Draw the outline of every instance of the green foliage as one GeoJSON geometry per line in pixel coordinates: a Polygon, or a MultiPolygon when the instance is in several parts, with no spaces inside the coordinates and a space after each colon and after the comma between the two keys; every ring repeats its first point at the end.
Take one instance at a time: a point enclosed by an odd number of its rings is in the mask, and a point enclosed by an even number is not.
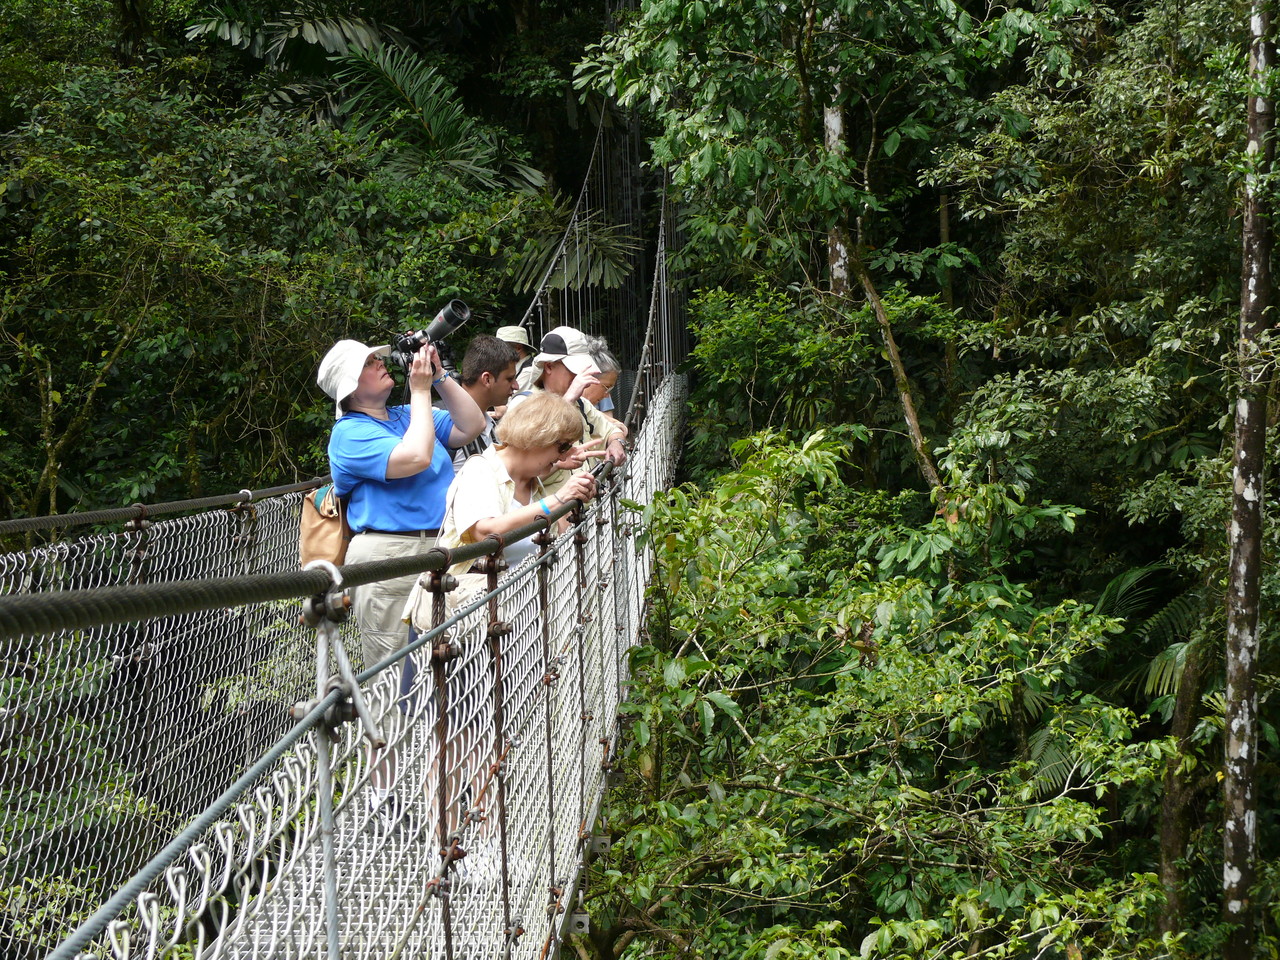
{"type": "Polygon", "coordinates": [[[25,119],[31,106],[62,79],[69,63],[107,62],[111,54],[110,14],[111,4],[105,0],[90,0],[82,4],[65,3],[60,0],[8,0],[0,21],[0,130],[8,130],[25,119]]]}
{"type": "Polygon", "coordinates": [[[543,175],[529,166],[508,162],[512,169],[506,177],[499,173],[501,150],[493,130],[487,130],[465,113],[450,83],[430,64],[412,52],[385,46],[372,50],[354,49],[335,59],[341,68],[335,76],[348,99],[343,111],[354,115],[355,127],[361,137],[395,141],[398,149],[392,169],[408,174],[443,171],[482,188],[494,189],[501,183],[535,189],[544,183],[543,175]]]}
{"type": "Polygon", "coordinates": [[[306,698],[314,689],[315,646],[312,638],[294,628],[296,602],[276,601],[262,606],[275,614],[273,619],[263,621],[246,641],[247,648],[268,651],[268,655],[246,671],[219,676],[204,685],[200,699],[201,709],[211,715],[242,715],[255,705],[266,704],[285,709],[306,698]]]}
{"type": "MultiPolygon", "coordinates": [[[[782,290],[759,281],[746,291],[715,288],[702,291],[690,304],[691,323],[697,339],[691,355],[695,380],[690,404],[692,433],[688,450],[689,471],[699,481],[729,463],[728,445],[760,429],[786,430],[797,436],[825,427],[862,442],[856,464],[871,484],[897,487],[915,473],[910,446],[902,431],[902,417],[888,364],[884,361],[875,316],[868,305],[839,305],[810,291],[782,290]]],[[[933,346],[955,342],[960,333],[958,317],[935,298],[913,295],[903,286],[887,289],[882,300],[890,321],[910,342],[933,346]]]]}
{"type": "Polygon", "coordinates": [[[198,97],[166,91],[153,76],[84,72],[71,81],[10,142],[3,200],[8,251],[0,364],[6,410],[0,469],[9,512],[58,512],[58,488],[88,506],[189,496],[205,489],[223,491],[322,473],[329,417],[312,382],[316,365],[327,345],[342,335],[377,341],[418,322],[445,298],[461,295],[482,312],[501,297],[492,245],[521,230],[522,200],[469,193],[454,183],[386,174],[378,152],[340,132],[223,111],[198,97]],[[485,245],[460,256],[457,241],[467,235],[485,236],[485,245]],[[44,463],[29,453],[45,449],[44,463]]]}
{"type": "MultiPolygon", "coordinates": [[[[645,508],[647,535],[657,551],[651,644],[634,650],[623,759],[628,776],[607,807],[616,842],[596,887],[594,942],[654,956],[889,956],[946,957],[975,948],[1004,957],[1052,944],[1108,957],[1156,957],[1168,953],[1149,920],[1163,893],[1150,873],[1128,871],[1109,850],[1109,798],[1115,793],[1143,795],[1160,776],[1172,745],[1140,736],[1138,716],[1089,694],[1080,680],[1121,625],[1072,600],[1052,601],[1003,576],[1014,550],[993,543],[989,561],[964,579],[950,580],[927,562],[898,574],[897,559],[853,564],[820,549],[833,524],[848,525],[860,502],[870,519],[912,512],[880,498],[856,499],[840,491],[840,448],[818,434],[799,444],[766,434],[735,447],[743,466],[720,477],[705,493],[679,489],[645,508]]],[[[1029,509],[1005,495],[1010,520],[1002,526],[977,509],[926,523],[921,533],[942,524],[961,542],[1016,541],[1037,523],[1063,524],[1072,511],[1048,505],[1029,509]]]]}
{"type": "MultiPolygon", "coordinates": [[[[1001,115],[973,96],[1022,46],[1051,51],[1084,3],[1019,6],[984,18],[959,5],[905,2],[889,6],[855,5],[827,0],[799,4],[649,1],[589,53],[578,69],[577,85],[602,91],[653,116],[653,159],[668,168],[688,208],[685,222],[695,257],[686,260],[716,279],[766,275],[783,282],[817,281],[830,228],[857,223],[859,241],[873,247],[892,246],[895,230],[920,189],[916,178],[932,147],[955,138],[964,141],[975,119],[1001,115]],[[844,113],[844,134],[838,146],[828,146],[824,125],[829,108],[844,113]]],[[[882,266],[935,276],[969,260],[959,245],[933,242],[900,251],[901,265],[884,256],[882,266]]]]}
{"type": "Polygon", "coordinates": [[[693,352],[696,380],[691,402],[691,455],[700,469],[724,465],[730,443],[765,428],[788,429],[802,434],[825,424],[839,424],[849,419],[850,381],[862,380],[861,366],[871,352],[863,328],[867,317],[845,318],[816,306],[799,304],[790,294],[759,283],[750,294],[736,296],[725,290],[706,290],[691,303],[691,319],[697,339],[693,352]]]}
{"type": "Polygon", "coordinates": [[[65,876],[27,877],[10,886],[0,889],[0,944],[5,945],[6,955],[16,960],[33,960],[37,957],[44,956],[61,942],[68,928],[86,920],[109,893],[94,878],[91,871],[80,870],[65,876]]]}
{"type": "Polygon", "coordinates": [[[1217,310],[1234,292],[1238,246],[1230,225],[1237,173],[1231,157],[1242,145],[1243,59],[1238,56],[1248,23],[1244,4],[1159,2],[1136,7],[1129,26],[1107,7],[1091,8],[1058,47],[1071,61],[1055,84],[1030,83],[1001,90],[993,99],[1016,123],[985,123],[976,142],[943,152],[929,180],[951,185],[965,217],[1000,222],[1000,271],[987,291],[974,293],[1014,325],[1040,315],[1055,316],[1076,342],[1115,343],[1193,302],[1210,302],[1217,310]]]}
{"type": "Polygon", "coordinates": [[[1049,503],[1027,504],[1018,487],[1001,484],[950,485],[933,521],[924,526],[896,531],[890,526],[877,531],[867,546],[878,545],[876,559],[882,571],[899,571],[908,575],[924,569],[936,575],[948,570],[954,579],[957,563],[979,575],[1004,570],[1031,558],[1032,553],[1025,543],[1047,523],[1068,533],[1074,532],[1076,519],[1084,512],[1079,508],[1049,503]]]}
{"type": "Polygon", "coordinates": [[[399,38],[400,34],[363,19],[329,14],[320,10],[301,8],[275,14],[269,19],[244,19],[229,10],[215,7],[195,20],[186,28],[186,38],[190,40],[207,37],[224,41],[234,48],[246,50],[250,56],[264,60],[271,68],[308,47],[318,47],[328,54],[345,54],[349,51],[375,51],[382,47],[384,37],[399,38]]]}

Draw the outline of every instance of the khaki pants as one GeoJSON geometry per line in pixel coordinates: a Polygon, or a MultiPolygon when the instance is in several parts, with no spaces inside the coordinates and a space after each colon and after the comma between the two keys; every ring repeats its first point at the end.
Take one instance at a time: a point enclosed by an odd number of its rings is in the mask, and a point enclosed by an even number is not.
{"type": "MultiPolygon", "coordinates": [[[[355,587],[352,591],[352,611],[360,633],[365,668],[371,667],[406,646],[409,628],[403,619],[405,604],[417,578],[411,575],[355,587]]],[[[436,545],[435,537],[423,538],[366,532],[355,535],[351,542],[345,560],[346,564],[364,563],[426,553],[436,545]]]]}

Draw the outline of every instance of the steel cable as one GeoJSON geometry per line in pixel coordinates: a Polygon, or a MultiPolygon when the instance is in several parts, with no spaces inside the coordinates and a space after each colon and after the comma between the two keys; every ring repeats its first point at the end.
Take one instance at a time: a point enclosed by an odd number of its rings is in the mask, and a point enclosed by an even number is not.
{"type": "Polygon", "coordinates": [[[43,529],[68,527],[136,520],[141,521],[152,517],[190,511],[198,511],[227,506],[245,505],[255,501],[286,494],[314,489],[328,482],[330,478],[326,477],[255,491],[243,490],[238,493],[183,500],[151,505],[138,503],[127,507],[111,508],[79,513],[20,518],[0,521],[0,537],[43,529]]]}
{"type": "MultiPolygon", "coordinates": [[[[165,583],[0,596],[0,640],[51,634],[75,628],[90,628],[278,600],[312,596],[326,592],[330,584],[329,574],[322,570],[302,571],[180,581],[165,583]]],[[[429,571],[443,571],[453,564],[493,554],[501,550],[501,541],[492,538],[454,549],[435,548],[422,554],[340,567],[344,586],[358,586],[429,571]]],[[[511,543],[544,529],[573,510],[577,501],[571,502],[506,535],[511,543]]],[[[607,464],[604,476],[613,468],[607,464]]]]}

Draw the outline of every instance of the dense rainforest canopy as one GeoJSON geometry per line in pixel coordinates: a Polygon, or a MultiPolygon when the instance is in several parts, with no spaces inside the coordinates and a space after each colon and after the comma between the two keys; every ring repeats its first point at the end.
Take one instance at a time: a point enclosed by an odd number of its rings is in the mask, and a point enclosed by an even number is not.
{"type": "MultiPolygon", "coordinates": [[[[5,0],[0,32],[0,503],[11,516],[232,490],[322,473],[328,408],[311,384],[317,357],[340,334],[377,340],[459,295],[492,319],[521,310],[524,286],[557,240],[599,116],[634,123],[682,209],[678,267],[689,290],[694,343],[685,486],[642,510],[658,560],[651,643],[636,649],[619,780],[605,811],[613,850],[594,862],[588,896],[593,928],[570,943],[580,957],[1136,957],[1273,956],[1280,947],[1280,822],[1265,793],[1256,812],[1256,874],[1244,947],[1223,918],[1225,647],[1235,405],[1248,100],[1250,11],[1242,2],[1037,0],[998,8],[943,0],[643,0],[637,4],[504,2],[207,5],[189,0],[5,0]]],[[[1269,509],[1262,530],[1258,778],[1273,781],[1280,740],[1272,723],[1277,660],[1266,630],[1279,589],[1269,509]]]]}

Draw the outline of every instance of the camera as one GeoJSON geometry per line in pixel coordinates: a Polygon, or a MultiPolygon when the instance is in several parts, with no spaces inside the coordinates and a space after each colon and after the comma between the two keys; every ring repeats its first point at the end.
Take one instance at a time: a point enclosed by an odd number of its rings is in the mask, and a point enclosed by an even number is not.
{"type": "Polygon", "coordinates": [[[390,356],[403,369],[408,370],[416,354],[424,345],[431,344],[436,346],[444,369],[451,372],[455,369],[452,355],[445,338],[469,319],[472,313],[461,299],[453,299],[448,302],[425,329],[397,336],[392,343],[390,356]]]}

